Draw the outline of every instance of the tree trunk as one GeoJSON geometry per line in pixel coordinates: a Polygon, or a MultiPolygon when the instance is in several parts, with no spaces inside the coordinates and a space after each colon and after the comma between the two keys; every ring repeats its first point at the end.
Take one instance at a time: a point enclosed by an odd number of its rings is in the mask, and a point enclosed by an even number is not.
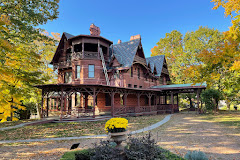
{"type": "Polygon", "coordinates": [[[190,108],[194,108],[193,107],[192,101],[190,96],[187,96],[190,102],[190,108]]]}
{"type": "Polygon", "coordinates": [[[230,103],[226,98],[226,102],[228,111],[230,111],[230,103]]]}

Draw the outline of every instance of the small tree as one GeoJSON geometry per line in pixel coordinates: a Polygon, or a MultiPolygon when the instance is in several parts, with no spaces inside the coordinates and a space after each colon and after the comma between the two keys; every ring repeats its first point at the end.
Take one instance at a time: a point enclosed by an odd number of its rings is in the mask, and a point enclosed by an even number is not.
{"type": "Polygon", "coordinates": [[[214,110],[216,113],[216,109],[217,111],[219,101],[222,99],[222,95],[221,92],[217,91],[219,90],[212,89],[208,89],[204,91],[201,94],[202,101],[206,104],[205,105],[206,109],[210,111],[214,110]]]}

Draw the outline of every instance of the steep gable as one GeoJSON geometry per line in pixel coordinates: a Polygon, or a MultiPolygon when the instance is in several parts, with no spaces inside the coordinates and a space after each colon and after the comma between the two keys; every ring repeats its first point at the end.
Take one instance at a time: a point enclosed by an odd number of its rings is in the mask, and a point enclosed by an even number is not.
{"type": "Polygon", "coordinates": [[[58,46],[51,62],[49,63],[51,64],[56,63],[60,56],[60,52],[61,54],[60,50],[63,49],[64,45],[64,39],[68,40],[69,38],[74,37],[74,36],[66,32],[63,32],[62,36],[59,42],[58,46]]]}
{"type": "Polygon", "coordinates": [[[160,76],[162,71],[163,65],[165,58],[165,56],[163,55],[158,55],[160,56],[155,56],[146,58],[147,64],[149,65],[152,72],[153,74],[154,70],[154,66],[155,68],[156,66],[157,76],[160,76]]]}
{"type": "Polygon", "coordinates": [[[140,39],[135,39],[137,40],[133,40],[126,42],[125,42],[118,44],[113,45],[110,47],[112,54],[116,57],[117,61],[121,64],[121,67],[131,67],[133,63],[135,55],[136,55],[137,50],[140,43],[140,39]]]}

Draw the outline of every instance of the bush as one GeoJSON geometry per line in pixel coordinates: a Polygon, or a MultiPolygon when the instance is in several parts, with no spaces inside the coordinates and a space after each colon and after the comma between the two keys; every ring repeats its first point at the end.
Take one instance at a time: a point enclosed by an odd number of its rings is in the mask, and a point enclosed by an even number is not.
{"type": "Polygon", "coordinates": [[[97,145],[97,143],[95,148],[93,148],[93,153],[91,157],[89,158],[92,160],[117,160],[122,159],[120,158],[125,156],[121,154],[122,151],[116,148],[112,145],[110,141],[101,141],[99,145],[97,145]]]}
{"type": "Polygon", "coordinates": [[[204,152],[201,152],[200,150],[198,151],[192,151],[194,152],[188,151],[187,153],[184,157],[185,159],[190,160],[208,160],[208,159],[204,152]]]}
{"type": "Polygon", "coordinates": [[[87,149],[89,150],[83,150],[80,152],[75,153],[75,160],[90,160],[90,158],[93,154],[93,150],[91,149],[87,149]]]}
{"type": "Polygon", "coordinates": [[[125,151],[126,155],[129,160],[136,160],[141,159],[150,160],[158,158],[163,159],[164,157],[162,154],[162,150],[157,146],[155,140],[153,139],[151,139],[151,133],[150,133],[145,136],[141,138],[135,138],[129,137],[129,142],[128,140],[127,146],[124,151],[125,151]]]}

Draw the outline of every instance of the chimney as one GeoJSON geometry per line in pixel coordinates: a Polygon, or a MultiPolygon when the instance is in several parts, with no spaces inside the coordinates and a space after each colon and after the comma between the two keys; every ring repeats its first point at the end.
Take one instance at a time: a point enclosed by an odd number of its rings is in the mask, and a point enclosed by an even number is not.
{"type": "Polygon", "coordinates": [[[118,44],[122,43],[122,42],[119,38],[118,43],[118,44]]]}
{"type": "Polygon", "coordinates": [[[135,35],[130,37],[130,41],[137,39],[140,39],[141,41],[141,37],[139,33],[138,35],[135,35]]]}
{"type": "Polygon", "coordinates": [[[100,28],[96,26],[93,24],[91,24],[90,27],[89,31],[90,29],[90,35],[96,36],[100,36],[100,28]]]}

